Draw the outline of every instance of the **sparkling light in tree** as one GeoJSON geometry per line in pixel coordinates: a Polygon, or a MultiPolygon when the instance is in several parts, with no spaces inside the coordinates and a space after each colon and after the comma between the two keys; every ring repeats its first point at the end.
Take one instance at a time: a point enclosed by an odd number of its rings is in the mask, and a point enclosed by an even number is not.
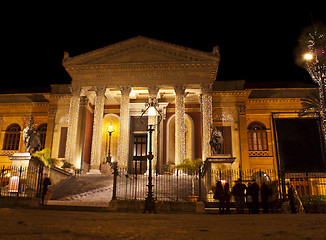
{"type": "Polygon", "coordinates": [[[319,24],[314,24],[304,30],[299,40],[299,51],[301,56],[305,63],[304,65],[306,70],[308,71],[314,82],[318,84],[319,93],[320,109],[321,107],[320,115],[322,123],[322,127],[324,138],[325,143],[326,141],[326,79],[326,26],[321,23],[317,23],[319,24]]]}

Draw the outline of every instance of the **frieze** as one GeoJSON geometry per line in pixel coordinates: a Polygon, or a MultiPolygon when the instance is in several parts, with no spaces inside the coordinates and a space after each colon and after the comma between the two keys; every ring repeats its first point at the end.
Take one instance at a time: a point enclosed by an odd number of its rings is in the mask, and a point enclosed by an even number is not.
{"type": "Polygon", "coordinates": [[[266,99],[259,99],[247,100],[248,103],[286,103],[293,102],[300,103],[301,101],[301,99],[281,98],[274,99],[270,98],[266,99]]]}
{"type": "Polygon", "coordinates": [[[75,72],[86,73],[95,72],[120,71],[124,72],[129,71],[150,71],[154,70],[161,71],[159,70],[167,71],[190,70],[217,70],[217,64],[211,63],[198,63],[190,64],[186,63],[180,64],[176,63],[170,64],[163,63],[153,64],[141,64],[136,63],[132,64],[116,64],[96,65],[70,66],[66,67],[69,72],[75,72]]]}
{"type": "Polygon", "coordinates": [[[102,78],[106,79],[107,78],[111,79],[112,78],[116,79],[123,78],[140,78],[145,80],[156,79],[160,80],[163,79],[185,78],[186,78],[190,77],[188,72],[167,72],[161,71],[163,72],[113,72],[103,73],[99,73],[94,76],[97,78],[102,78]]]}

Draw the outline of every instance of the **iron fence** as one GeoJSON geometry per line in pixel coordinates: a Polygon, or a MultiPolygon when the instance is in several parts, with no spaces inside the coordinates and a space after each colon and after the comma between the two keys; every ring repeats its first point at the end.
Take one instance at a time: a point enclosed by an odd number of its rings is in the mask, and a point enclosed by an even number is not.
{"type": "MultiPolygon", "coordinates": [[[[155,173],[152,174],[153,180],[153,188],[154,198],[161,201],[187,201],[193,196],[199,196],[199,176],[198,172],[186,170],[182,170],[178,169],[170,174],[165,174],[163,175],[155,173]]],[[[142,174],[130,174],[123,169],[119,169],[117,177],[116,198],[125,200],[127,199],[144,200],[147,195],[148,173],[142,174]]]]}
{"type": "Polygon", "coordinates": [[[17,167],[13,166],[7,167],[3,166],[0,170],[0,196],[6,196],[27,197],[33,197],[38,196],[39,198],[41,192],[43,171],[43,166],[35,165],[31,165],[27,167],[17,167]]]}
{"type": "MultiPolygon", "coordinates": [[[[163,175],[155,173],[152,174],[153,189],[154,199],[162,201],[190,201],[198,199],[202,200],[206,202],[211,202],[215,201],[213,197],[217,180],[228,182],[231,190],[239,178],[247,186],[255,180],[261,188],[263,183],[267,184],[276,198],[286,197],[288,183],[294,185],[300,195],[326,195],[326,173],[281,173],[274,169],[264,170],[247,170],[243,171],[235,170],[216,170],[208,171],[202,176],[200,172],[196,171],[182,170],[178,169],[168,174],[163,175]]],[[[124,199],[144,200],[147,195],[148,174],[131,174],[127,171],[123,169],[119,169],[117,174],[116,187],[116,199],[124,199]]]]}

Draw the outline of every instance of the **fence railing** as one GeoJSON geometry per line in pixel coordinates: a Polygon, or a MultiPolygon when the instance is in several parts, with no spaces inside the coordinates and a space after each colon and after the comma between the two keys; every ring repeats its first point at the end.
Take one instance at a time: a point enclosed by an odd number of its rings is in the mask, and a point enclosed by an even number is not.
{"type": "Polygon", "coordinates": [[[4,166],[0,168],[0,196],[4,196],[27,197],[31,197],[40,196],[41,193],[43,169],[43,166],[31,165],[27,167],[13,167],[15,166],[6,167],[4,166]]]}
{"type": "MultiPolygon", "coordinates": [[[[238,179],[241,179],[244,184],[248,186],[251,182],[256,181],[260,187],[265,183],[272,189],[277,196],[276,197],[281,198],[285,196],[287,191],[287,183],[294,185],[298,191],[299,195],[326,195],[326,173],[281,173],[273,169],[269,170],[248,170],[244,171],[234,170],[220,170],[206,171],[205,176],[200,176],[199,172],[195,171],[183,170],[178,169],[168,174],[163,175],[152,173],[153,190],[154,198],[161,201],[191,201],[194,197],[208,202],[215,201],[213,198],[216,182],[219,180],[227,181],[232,189],[238,179]]],[[[116,199],[127,199],[144,200],[147,195],[148,174],[129,174],[125,169],[119,169],[116,184],[116,199]]]]}
{"type": "MultiPolygon", "coordinates": [[[[198,196],[199,192],[199,179],[198,172],[191,171],[187,170],[181,170],[177,169],[172,173],[163,175],[154,173],[152,174],[153,180],[152,179],[154,198],[161,201],[187,201],[189,198],[189,196],[198,196]]],[[[119,169],[117,179],[117,191],[116,195],[117,199],[127,199],[144,200],[147,195],[148,174],[128,174],[124,169],[119,169]]]]}

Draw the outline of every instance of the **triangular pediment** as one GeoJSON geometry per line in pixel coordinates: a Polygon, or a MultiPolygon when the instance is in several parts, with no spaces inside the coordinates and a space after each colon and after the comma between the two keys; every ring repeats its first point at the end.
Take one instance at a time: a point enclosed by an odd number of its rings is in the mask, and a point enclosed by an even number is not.
{"type": "Polygon", "coordinates": [[[80,55],[71,58],[66,56],[63,62],[64,65],[104,65],[108,64],[131,63],[143,64],[152,63],[177,63],[175,62],[186,63],[214,61],[219,62],[219,56],[218,51],[214,54],[200,51],[148,38],[140,36],[114,44],[80,55]]]}

